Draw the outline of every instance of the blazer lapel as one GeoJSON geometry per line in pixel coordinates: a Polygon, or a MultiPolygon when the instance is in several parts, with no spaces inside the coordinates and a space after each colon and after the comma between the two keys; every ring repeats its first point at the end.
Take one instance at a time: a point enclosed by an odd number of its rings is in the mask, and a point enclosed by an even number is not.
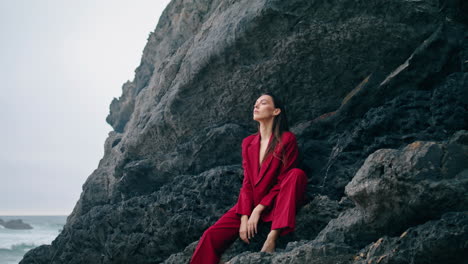
{"type": "MultiPolygon", "coordinates": [[[[273,157],[271,154],[266,157],[264,157],[264,159],[260,168],[259,169],[260,140],[260,134],[257,134],[251,142],[249,146],[249,158],[253,163],[252,167],[254,171],[253,173],[254,177],[254,186],[258,184],[264,175],[270,164],[273,157]]],[[[273,136],[273,133],[270,137],[268,144],[270,144],[273,136]]]]}

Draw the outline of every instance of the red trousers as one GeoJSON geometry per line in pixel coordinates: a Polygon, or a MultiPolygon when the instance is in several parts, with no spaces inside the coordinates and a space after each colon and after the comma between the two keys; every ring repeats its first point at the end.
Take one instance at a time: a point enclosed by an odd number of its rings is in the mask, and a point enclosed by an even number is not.
{"type": "MultiPolygon", "coordinates": [[[[235,206],[230,209],[215,223],[205,231],[199,241],[190,261],[190,264],[218,264],[224,251],[228,249],[239,236],[239,232],[241,221],[241,216],[235,212],[235,206]]],[[[297,167],[289,171],[288,174],[281,184],[281,188],[277,195],[273,210],[273,217],[271,230],[282,228],[279,236],[283,236],[293,231],[295,227],[296,209],[305,202],[305,191],[307,183],[307,178],[305,172],[297,167]]]]}

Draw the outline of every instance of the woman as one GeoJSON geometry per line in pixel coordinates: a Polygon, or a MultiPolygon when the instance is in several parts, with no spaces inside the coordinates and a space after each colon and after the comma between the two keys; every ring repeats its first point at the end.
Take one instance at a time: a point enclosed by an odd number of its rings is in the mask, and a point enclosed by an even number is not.
{"type": "Polygon", "coordinates": [[[289,131],[285,110],[281,102],[272,93],[263,93],[254,104],[253,119],[258,122],[258,132],[243,139],[242,144],[242,164],[244,171],[244,177],[237,203],[222,216],[219,220],[206,230],[200,239],[189,263],[217,264],[220,260],[222,254],[238,237],[246,243],[256,234],[259,221],[271,222],[271,230],[260,252],[274,252],[277,238],[294,231],[296,208],[304,203],[307,178],[304,171],[297,168],[298,148],[295,135],[289,131]]]}

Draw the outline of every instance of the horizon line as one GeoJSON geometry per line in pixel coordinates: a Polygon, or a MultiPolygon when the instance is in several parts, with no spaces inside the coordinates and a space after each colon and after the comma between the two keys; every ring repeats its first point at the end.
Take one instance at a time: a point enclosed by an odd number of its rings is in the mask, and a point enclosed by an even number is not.
{"type": "Polygon", "coordinates": [[[32,214],[16,215],[4,215],[0,214],[0,217],[5,216],[16,216],[14,217],[19,216],[68,216],[70,215],[62,214],[32,214]]]}
{"type": "Polygon", "coordinates": [[[46,212],[48,211],[42,212],[23,212],[5,211],[1,212],[0,210],[0,216],[68,216],[72,213],[58,212],[46,212]]]}

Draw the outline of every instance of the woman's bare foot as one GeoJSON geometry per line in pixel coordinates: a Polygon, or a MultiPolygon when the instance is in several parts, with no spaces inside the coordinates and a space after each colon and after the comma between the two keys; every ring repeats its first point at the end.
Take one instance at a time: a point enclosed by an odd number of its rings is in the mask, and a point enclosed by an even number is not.
{"type": "Polygon", "coordinates": [[[276,230],[271,230],[267,237],[266,241],[265,241],[263,246],[260,252],[266,252],[271,253],[275,252],[276,241],[279,236],[280,230],[281,229],[274,229],[276,230]]]}
{"type": "Polygon", "coordinates": [[[271,239],[267,239],[264,244],[260,252],[266,252],[271,253],[275,252],[275,247],[276,242],[275,241],[271,239]]]}

